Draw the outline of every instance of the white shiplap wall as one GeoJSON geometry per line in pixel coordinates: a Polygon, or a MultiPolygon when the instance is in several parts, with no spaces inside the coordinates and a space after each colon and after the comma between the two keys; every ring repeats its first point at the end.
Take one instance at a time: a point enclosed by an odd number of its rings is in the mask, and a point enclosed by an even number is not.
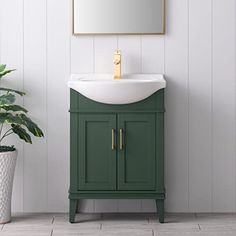
{"type": "MultiPolygon", "coordinates": [[[[7,63],[9,67],[18,69],[5,83],[28,92],[23,100],[19,99],[19,103],[24,104],[31,112],[33,118],[38,122],[45,132],[45,139],[39,140],[35,139],[32,146],[19,142],[13,137],[8,140],[17,144],[19,151],[13,194],[13,210],[29,212],[59,212],[68,210],[67,189],[68,191],[69,175],[69,93],[66,83],[71,73],[113,72],[113,52],[118,46],[122,51],[123,73],[165,73],[168,84],[166,95],[166,184],[167,193],[166,210],[170,212],[236,212],[236,125],[236,8],[236,0],[167,0],[167,31],[165,36],[85,36],[77,37],[71,36],[71,0],[1,0],[0,23],[0,62],[7,63]]],[[[86,200],[80,206],[80,210],[94,212],[155,211],[154,201],[144,200],[86,200]]]]}

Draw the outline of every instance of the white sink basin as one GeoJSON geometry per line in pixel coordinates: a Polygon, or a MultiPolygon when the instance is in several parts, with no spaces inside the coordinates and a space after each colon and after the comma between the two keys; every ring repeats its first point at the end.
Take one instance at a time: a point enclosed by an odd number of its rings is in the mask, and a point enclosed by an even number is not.
{"type": "Polygon", "coordinates": [[[112,74],[72,74],[71,79],[68,83],[68,86],[81,94],[86,97],[90,99],[101,103],[110,104],[125,104],[134,103],[145,99],[157,91],[161,89],[166,87],[166,82],[163,75],[159,74],[131,74],[123,75],[120,80],[114,80],[112,74]]]}

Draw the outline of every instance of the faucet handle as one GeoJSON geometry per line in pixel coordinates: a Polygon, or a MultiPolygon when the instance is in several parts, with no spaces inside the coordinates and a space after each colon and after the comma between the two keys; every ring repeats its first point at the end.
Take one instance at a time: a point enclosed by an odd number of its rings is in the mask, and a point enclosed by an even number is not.
{"type": "Polygon", "coordinates": [[[114,64],[117,65],[119,65],[121,61],[116,59],[115,61],[114,59],[114,64]]]}
{"type": "Polygon", "coordinates": [[[116,49],[114,53],[114,64],[115,66],[114,70],[115,68],[114,75],[114,79],[120,79],[121,77],[121,51],[118,49],[116,49]]]}

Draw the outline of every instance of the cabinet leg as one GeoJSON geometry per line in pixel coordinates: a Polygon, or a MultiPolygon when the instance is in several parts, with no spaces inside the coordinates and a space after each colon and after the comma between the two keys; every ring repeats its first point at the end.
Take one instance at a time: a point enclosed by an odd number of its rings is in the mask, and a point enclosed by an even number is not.
{"type": "Polygon", "coordinates": [[[70,206],[69,215],[69,219],[70,223],[74,223],[75,221],[76,212],[77,208],[78,200],[72,199],[70,199],[70,206]]]}
{"type": "Polygon", "coordinates": [[[164,223],[164,200],[160,200],[156,199],[156,205],[158,214],[159,220],[160,223],[164,223]]]}

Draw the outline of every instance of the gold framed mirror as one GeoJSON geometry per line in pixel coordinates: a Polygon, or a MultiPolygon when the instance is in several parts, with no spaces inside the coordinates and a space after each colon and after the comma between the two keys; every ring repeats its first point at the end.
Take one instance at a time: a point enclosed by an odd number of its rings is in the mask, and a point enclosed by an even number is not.
{"type": "Polygon", "coordinates": [[[135,35],[142,34],[146,35],[153,34],[165,34],[165,0],[73,0],[73,34],[76,35],[103,34],[101,35],[120,34],[135,35]]]}

